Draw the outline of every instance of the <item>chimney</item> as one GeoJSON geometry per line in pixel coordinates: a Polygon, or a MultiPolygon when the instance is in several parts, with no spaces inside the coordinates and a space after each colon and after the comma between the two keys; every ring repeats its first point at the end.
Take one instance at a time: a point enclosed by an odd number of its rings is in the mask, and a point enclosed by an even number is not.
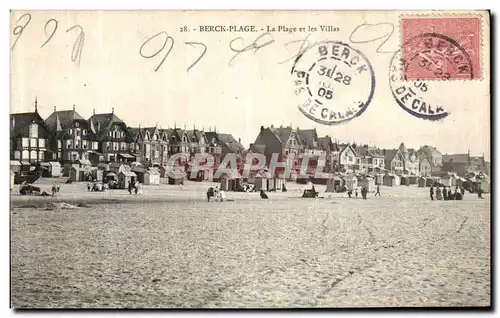
{"type": "Polygon", "coordinates": [[[238,143],[242,144],[241,143],[241,138],[238,138],[238,143]]]}
{"type": "Polygon", "coordinates": [[[73,111],[75,111],[75,104],[73,104],[73,111]]]}
{"type": "Polygon", "coordinates": [[[54,112],[56,112],[56,106],[54,104],[54,112]]]}
{"type": "Polygon", "coordinates": [[[114,107],[112,107],[112,114],[114,114],[114,107]]]}
{"type": "Polygon", "coordinates": [[[15,116],[12,116],[12,122],[11,123],[13,129],[15,126],[15,116]]]}
{"type": "Polygon", "coordinates": [[[93,110],[93,115],[95,115],[95,107],[93,110]]]}
{"type": "Polygon", "coordinates": [[[261,126],[260,129],[260,131],[263,131],[264,130],[264,126],[261,126]]]}
{"type": "Polygon", "coordinates": [[[35,112],[37,112],[37,96],[35,96],[35,105],[34,103],[35,107],[35,112]]]}

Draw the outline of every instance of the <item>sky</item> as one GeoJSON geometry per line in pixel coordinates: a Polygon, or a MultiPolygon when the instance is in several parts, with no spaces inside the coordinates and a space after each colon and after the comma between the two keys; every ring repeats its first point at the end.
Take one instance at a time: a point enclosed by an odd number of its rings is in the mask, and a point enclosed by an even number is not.
{"type": "MultiPolygon", "coordinates": [[[[290,74],[294,56],[300,48],[300,42],[310,34],[309,41],[330,40],[349,42],[350,33],[360,24],[387,22],[395,26],[396,31],[384,45],[385,50],[397,49],[399,42],[399,13],[394,11],[369,13],[343,11],[334,13],[282,12],[172,12],[122,11],[110,12],[82,11],[52,12],[32,11],[29,23],[20,31],[29,16],[17,20],[26,12],[12,11],[11,19],[11,113],[33,111],[35,96],[38,101],[38,109],[43,118],[47,118],[56,106],[58,110],[75,108],[85,119],[96,113],[114,112],[130,126],[186,127],[231,133],[247,147],[257,137],[260,127],[290,125],[304,129],[316,128],[320,136],[329,135],[335,140],[375,145],[381,148],[397,148],[402,141],[409,148],[418,148],[426,144],[435,146],[443,153],[469,153],[490,158],[490,117],[488,35],[487,20],[482,19],[482,79],[473,81],[430,82],[432,89],[427,98],[442,103],[451,114],[439,122],[426,121],[408,114],[394,100],[389,89],[389,65],[392,54],[376,52],[381,41],[351,45],[364,53],[373,67],[376,84],[373,100],[362,115],[341,125],[329,126],[318,123],[304,116],[297,108],[299,100],[294,93],[293,78],[290,74]],[[270,26],[286,28],[317,26],[333,26],[339,31],[325,32],[274,32],[257,42],[253,42],[270,26]],[[257,32],[200,32],[199,26],[255,26],[257,32]],[[269,40],[275,41],[257,50],[248,49],[235,57],[236,51],[269,40]],[[170,36],[164,48],[165,33],[152,37],[162,31],[170,36]],[[206,45],[206,51],[196,64],[187,70],[201,55],[206,45]],[[79,27],[71,28],[78,24],[84,32],[83,42],[79,27]]],[[[375,38],[387,30],[368,29],[364,35],[375,38]]],[[[357,92],[349,92],[345,97],[355,99],[357,92]]]]}

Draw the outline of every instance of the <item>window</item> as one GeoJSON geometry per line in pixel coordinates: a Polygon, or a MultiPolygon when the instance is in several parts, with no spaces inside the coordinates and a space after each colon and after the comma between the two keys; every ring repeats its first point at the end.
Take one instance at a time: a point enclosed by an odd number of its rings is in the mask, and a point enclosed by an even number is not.
{"type": "Polygon", "coordinates": [[[30,141],[30,147],[37,147],[37,138],[31,138],[30,141]]]}
{"type": "Polygon", "coordinates": [[[92,148],[95,150],[99,149],[98,148],[98,142],[94,141],[92,143],[92,148]]]}
{"type": "Polygon", "coordinates": [[[76,140],[74,143],[76,149],[79,149],[80,147],[80,141],[76,140]]]}
{"type": "Polygon", "coordinates": [[[126,150],[127,148],[127,144],[124,142],[122,142],[121,145],[121,150],[126,150]]]}
{"type": "Polygon", "coordinates": [[[187,137],[185,136],[183,136],[183,140],[182,138],[183,142],[187,142],[187,137]]]}
{"type": "Polygon", "coordinates": [[[29,154],[28,150],[23,150],[22,153],[22,158],[20,159],[24,160],[28,159],[29,155],[29,154]]]}
{"type": "Polygon", "coordinates": [[[36,123],[32,123],[29,128],[29,137],[32,138],[38,138],[38,125],[36,123]]]}
{"type": "Polygon", "coordinates": [[[73,153],[72,156],[72,160],[74,161],[76,161],[80,158],[78,158],[78,153],[73,153]]]}
{"type": "Polygon", "coordinates": [[[83,140],[82,143],[82,147],[83,149],[87,149],[88,148],[88,144],[87,140],[83,140]]]}
{"type": "Polygon", "coordinates": [[[122,138],[125,137],[125,132],[121,132],[121,136],[122,138]]]}
{"type": "Polygon", "coordinates": [[[86,136],[88,132],[87,131],[86,129],[83,129],[83,136],[86,136]]]}
{"type": "Polygon", "coordinates": [[[30,156],[30,160],[37,160],[37,152],[33,150],[32,152],[31,150],[30,156]]]}
{"type": "Polygon", "coordinates": [[[71,135],[73,134],[73,131],[70,127],[68,130],[68,134],[71,135]]]}
{"type": "Polygon", "coordinates": [[[19,160],[21,159],[21,155],[20,151],[15,151],[14,154],[14,159],[19,160]]]}
{"type": "Polygon", "coordinates": [[[28,147],[29,145],[29,139],[27,138],[22,138],[22,147],[28,147]]]}
{"type": "Polygon", "coordinates": [[[73,141],[71,140],[67,140],[66,147],[67,148],[71,149],[73,146],[72,147],[73,141]]]}
{"type": "Polygon", "coordinates": [[[45,139],[39,139],[39,147],[41,148],[45,148],[45,139]]]}
{"type": "Polygon", "coordinates": [[[60,139],[59,141],[58,139],[57,144],[58,149],[62,148],[62,143],[60,139]]]}
{"type": "Polygon", "coordinates": [[[45,152],[41,151],[39,153],[39,160],[42,161],[44,160],[44,153],[45,152]]]}
{"type": "Polygon", "coordinates": [[[81,130],[80,129],[76,129],[76,136],[79,137],[80,137],[81,133],[81,130]]]}

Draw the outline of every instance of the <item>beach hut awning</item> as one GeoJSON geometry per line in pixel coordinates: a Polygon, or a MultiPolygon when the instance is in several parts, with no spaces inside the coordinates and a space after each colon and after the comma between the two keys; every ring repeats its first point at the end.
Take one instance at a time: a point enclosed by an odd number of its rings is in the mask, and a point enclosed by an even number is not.
{"type": "Polygon", "coordinates": [[[83,165],[91,165],[91,162],[89,160],[85,159],[79,159],[79,163],[83,165]]]}
{"type": "Polygon", "coordinates": [[[41,162],[40,165],[44,167],[50,167],[51,166],[49,162],[41,162]]]}
{"type": "Polygon", "coordinates": [[[103,154],[94,150],[88,150],[89,153],[93,153],[100,156],[103,155],[103,154]]]}
{"type": "Polygon", "coordinates": [[[21,162],[15,160],[11,160],[10,163],[11,166],[21,166],[21,162]]]}
{"type": "Polygon", "coordinates": [[[25,166],[29,166],[32,164],[29,162],[25,161],[21,161],[21,165],[25,166]]]}
{"type": "Polygon", "coordinates": [[[129,154],[125,153],[120,153],[119,155],[124,158],[129,159],[135,159],[135,157],[129,154]]]}
{"type": "Polygon", "coordinates": [[[116,176],[116,174],[112,172],[111,172],[106,175],[108,176],[116,176]]]}
{"type": "Polygon", "coordinates": [[[61,166],[59,162],[55,161],[53,161],[49,162],[50,165],[54,167],[59,167],[61,166]]]}

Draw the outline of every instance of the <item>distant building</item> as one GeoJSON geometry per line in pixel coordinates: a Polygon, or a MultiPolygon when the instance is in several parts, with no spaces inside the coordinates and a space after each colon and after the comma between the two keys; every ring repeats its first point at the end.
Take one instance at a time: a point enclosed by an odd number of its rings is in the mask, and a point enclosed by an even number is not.
{"type": "MultiPolygon", "coordinates": [[[[300,170],[300,160],[299,156],[302,150],[302,144],[297,130],[290,127],[282,127],[276,128],[272,125],[267,128],[261,126],[260,131],[255,141],[252,146],[251,150],[258,149],[256,152],[262,151],[266,158],[266,162],[269,163],[273,154],[277,154],[277,162],[288,162],[289,166],[296,172],[300,170]]],[[[277,171],[281,171],[285,169],[277,169],[277,171]]]]}
{"type": "Polygon", "coordinates": [[[130,147],[130,145],[133,141],[132,137],[125,122],[115,115],[113,109],[111,113],[95,114],[88,119],[91,131],[96,135],[97,140],[99,143],[99,162],[131,162],[137,160],[130,147]]]}
{"type": "Polygon", "coordinates": [[[403,163],[404,173],[408,174],[419,175],[419,169],[420,163],[419,158],[417,152],[413,149],[407,149],[404,144],[405,143],[401,143],[398,149],[403,155],[404,159],[403,163]]]}
{"type": "Polygon", "coordinates": [[[477,174],[481,172],[488,175],[489,171],[487,164],[484,157],[473,157],[468,153],[466,154],[459,154],[443,155],[443,171],[450,172],[454,172],[461,176],[465,176],[470,173],[477,174]]]}
{"type": "Polygon", "coordinates": [[[423,145],[417,152],[418,157],[426,157],[430,163],[432,167],[432,172],[438,172],[441,170],[443,163],[443,158],[442,153],[435,148],[435,147],[427,145],[423,145]]]}
{"type": "Polygon", "coordinates": [[[359,166],[359,172],[364,173],[379,173],[385,171],[385,156],[380,150],[375,147],[370,147],[367,145],[362,145],[364,146],[359,146],[355,149],[358,155],[359,159],[358,158],[359,166]]]}
{"type": "Polygon", "coordinates": [[[419,175],[424,177],[433,175],[432,174],[432,164],[430,163],[428,158],[424,156],[420,156],[422,157],[419,157],[419,175]]]}
{"type": "Polygon", "coordinates": [[[398,149],[385,149],[383,150],[385,166],[386,171],[391,173],[394,174],[400,175],[404,173],[404,156],[402,152],[398,149]]]}
{"type": "Polygon", "coordinates": [[[339,153],[339,160],[338,158],[339,166],[339,172],[350,172],[354,173],[359,171],[359,163],[360,161],[358,153],[356,151],[356,146],[348,144],[343,144],[339,153]]]}
{"type": "Polygon", "coordinates": [[[11,160],[21,161],[25,163],[33,163],[54,160],[53,151],[50,146],[52,138],[52,134],[48,126],[38,113],[37,101],[35,98],[35,108],[34,112],[10,114],[10,143],[11,149],[10,156],[11,160]]]}
{"type": "Polygon", "coordinates": [[[54,150],[55,159],[61,163],[70,165],[81,162],[97,164],[99,161],[99,146],[96,136],[92,130],[88,121],[76,112],[74,105],[72,110],[66,110],[58,111],[54,106],[54,111],[45,121],[47,125],[53,133],[53,137],[51,141],[51,145],[54,150]]]}
{"type": "Polygon", "coordinates": [[[133,128],[129,127],[128,130],[132,139],[131,148],[138,161],[147,166],[163,166],[167,164],[168,156],[168,136],[166,132],[156,127],[133,128]]]}

